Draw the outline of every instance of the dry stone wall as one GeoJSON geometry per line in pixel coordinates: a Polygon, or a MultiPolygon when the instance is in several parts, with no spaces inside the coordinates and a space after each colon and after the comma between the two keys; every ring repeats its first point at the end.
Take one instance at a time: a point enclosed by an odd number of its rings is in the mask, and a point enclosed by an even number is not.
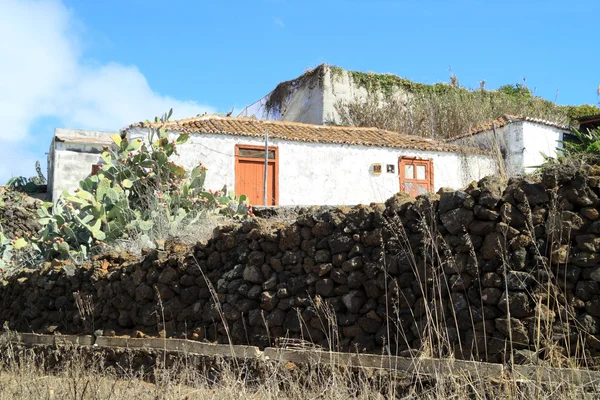
{"type": "Polygon", "coordinates": [[[348,208],[299,210],[294,222],[258,218],[238,225],[219,227],[210,242],[191,247],[168,241],[164,250],[148,250],[140,260],[125,254],[105,254],[82,266],[54,260],[37,270],[26,270],[4,279],[0,291],[0,324],[19,331],[182,337],[233,344],[316,346],[344,351],[383,352],[405,355],[419,351],[438,356],[451,355],[490,361],[504,361],[509,353],[524,361],[574,359],[593,360],[600,351],[600,171],[593,168],[559,167],[547,169],[541,177],[501,182],[499,178],[486,178],[462,191],[441,190],[438,194],[413,198],[400,194],[381,204],[348,208]]]}

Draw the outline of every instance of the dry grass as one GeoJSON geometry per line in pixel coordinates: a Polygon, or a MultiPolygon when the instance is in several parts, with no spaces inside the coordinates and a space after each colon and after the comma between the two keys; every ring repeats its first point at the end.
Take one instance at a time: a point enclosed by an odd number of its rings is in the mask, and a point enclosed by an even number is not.
{"type": "Polygon", "coordinates": [[[462,88],[449,88],[445,91],[416,93],[409,94],[404,98],[381,98],[373,94],[364,100],[357,100],[346,103],[339,102],[334,106],[340,117],[340,125],[374,127],[409,134],[440,139],[451,138],[504,114],[522,115],[548,120],[559,123],[568,123],[568,108],[559,106],[532,95],[508,95],[497,91],[469,90],[462,88]]]}
{"type": "Polygon", "coordinates": [[[221,360],[200,361],[191,356],[165,357],[166,364],[161,364],[162,356],[154,354],[154,358],[132,353],[111,362],[97,351],[92,355],[74,348],[54,351],[34,351],[9,346],[3,349],[0,366],[0,399],[188,399],[199,398],[232,399],[374,399],[394,398],[403,399],[552,399],[567,399],[598,398],[600,389],[592,384],[586,387],[565,381],[543,383],[532,381],[523,381],[502,377],[487,379],[462,371],[446,374],[419,375],[411,377],[376,369],[353,370],[346,368],[331,368],[275,362],[237,362],[221,360]],[[147,368],[135,367],[136,361],[145,357],[147,368]]]}

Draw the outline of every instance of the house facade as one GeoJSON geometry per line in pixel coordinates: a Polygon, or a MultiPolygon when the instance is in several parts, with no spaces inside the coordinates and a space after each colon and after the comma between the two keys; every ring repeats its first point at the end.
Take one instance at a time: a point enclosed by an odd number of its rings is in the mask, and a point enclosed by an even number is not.
{"type": "MultiPolygon", "coordinates": [[[[494,160],[486,151],[372,128],[342,127],[305,124],[295,122],[258,120],[251,118],[238,118],[215,115],[204,116],[167,123],[166,128],[173,140],[183,131],[191,133],[189,141],[178,148],[179,156],[174,161],[190,169],[201,162],[208,167],[206,188],[219,189],[225,184],[239,194],[246,194],[253,205],[264,205],[265,142],[268,141],[267,205],[350,205],[384,201],[394,194],[403,191],[416,195],[421,193],[437,191],[441,187],[460,188],[472,181],[497,172],[494,160]]],[[[122,133],[131,139],[147,140],[147,123],[139,123],[126,128],[122,133]]]]}
{"type": "Polygon", "coordinates": [[[557,151],[562,146],[561,142],[569,138],[570,132],[569,127],[543,120],[526,117],[508,115],[504,115],[498,118],[461,135],[448,140],[448,143],[464,146],[476,146],[491,151],[504,160],[502,168],[508,176],[513,176],[531,172],[543,163],[545,156],[555,157],[557,151]]]}

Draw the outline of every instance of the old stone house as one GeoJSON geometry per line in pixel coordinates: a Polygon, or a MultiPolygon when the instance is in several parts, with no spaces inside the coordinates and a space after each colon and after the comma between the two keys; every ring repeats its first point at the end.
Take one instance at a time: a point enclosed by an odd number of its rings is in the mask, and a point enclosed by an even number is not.
{"type": "MultiPolygon", "coordinates": [[[[168,123],[165,127],[174,138],[183,130],[191,132],[191,139],[179,148],[180,158],[175,161],[189,168],[201,162],[209,167],[206,188],[219,189],[225,184],[237,193],[247,194],[252,204],[264,204],[265,139],[268,133],[268,166],[267,205],[345,205],[383,201],[401,190],[415,194],[436,191],[442,187],[460,188],[475,179],[479,179],[496,171],[494,158],[481,149],[445,143],[428,139],[370,128],[327,126],[281,121],[270,121],[214,115],[207,115],[168,123]]],[[[103,146],[110,144],[110,132],[84,135],[81,131],[56,130],[49,157],[50,185],[54,201],[65,189],[71,190],[101,162],[100,153],[103,146]]],[[[121,133],[131,138],[148,138],[145,123],[138,123],[127,128],[121,133]]]]}
{"type": "MultiPolygon", "coordinates": [[[[189,168],[201,162],[208,166],[207,187],[216,189],[225,184],[236,192],[247,194],[252,204],[263,204],[265,140],[268,133],[268,205],[334,205],[382,202],[400,190],[414,194],[435,191],[442,187],[462,187],[471,181],[495,172],[495,165],[492,158],[480,149],[454,145],[423,138],[370,128],[328,126],[282,121],[268,121],[249,118],[206,115],[169,123],[165,126],[173,137],[184,131],[192,133],[190,140],[178,149],[180,156],[178,162],[189,168]]],[[[126,128],[123,133],[131,138],[145,138],[147,130],[143,122],[126,128]]]]}

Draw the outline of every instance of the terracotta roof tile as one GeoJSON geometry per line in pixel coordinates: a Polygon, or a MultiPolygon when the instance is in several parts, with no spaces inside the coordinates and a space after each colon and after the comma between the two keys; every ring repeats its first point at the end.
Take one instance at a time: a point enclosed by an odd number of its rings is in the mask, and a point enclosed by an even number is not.
{"type": "Polygon", "coordinates": [[[474,128],[469,131],[454,137],[447,139],[447,142],[451,142],[458,139],[474,135],[480,133],[492,130],[492,125],[496,128],[500,128],[515,122],[521,122],[526,121],[562,129],[569,130],[568,126],[537,118],[519,116],[504,114],[498,118],[484,123],[474,128]]]}
{"type": "MultiPolygon", "coordinates": [[[[267,128],[270,137],[284,140],[305,142],[339,144],[356,145],[412,149],[427,151],[456,152],[457,151],[484,154],[484,150],[473,147],[458,146],[435,140],[373,128],[315,125],[284,121],[260,120],[244,117],[229,117],[217,115],[205,115],[166,123],[165,128],[171,131],[179,131],[192,133],[238,135],[239,136],[263,137],[267,128]]],[[[137,127],[160,126],[160,123],[139,122],[130,126],[123,131],[137,127]]]]}

